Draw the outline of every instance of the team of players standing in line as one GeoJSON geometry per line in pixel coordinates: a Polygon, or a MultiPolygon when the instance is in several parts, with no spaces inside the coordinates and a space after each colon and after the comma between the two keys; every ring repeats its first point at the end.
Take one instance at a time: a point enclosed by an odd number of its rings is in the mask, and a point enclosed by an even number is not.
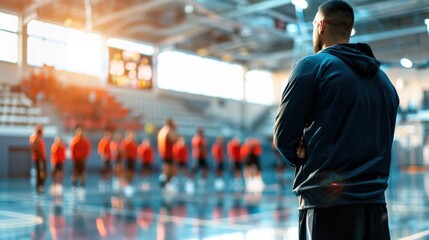
{"type": "MultiPolygon", "coordinates": [[[[200,184],[204,185],[209,173],[209,168],[207,160],[209,153],[209,145],[202,128],[198,128],[192,139],[192,156],[195,161],[192,168],[188,171],[189,150],[184,137],[178,134],[175,121],[168,118],[158,133],[157,140],[158,153],[162,160],[162,172],[159,178],[162,188],[166,191],[177,191],[176,176],[181,176],[185,181],[186,191],[193,192],[195,179],[200,171],[200,184]]],[[[124,187],[125,192],[132,193],[132,185],[136,170],[136,166],[139,161],[141,166],[140,174],[143,181],[142,188],[147,190],[150,186],[148,178],[152,175],[155,156],[155,149],[147,137],[139,144],[136,140],[135,134],[131,131],[127,131],[123,139],[120,133],[113,133],[107,130],[98,143],[97,150],[103,162],[101,174],[100,191],[108,187],[113,175],[120,179],[118,187],[124,187]]],[[[225,156],[229,159],[233,170],[234,182],[234,187],[239,187],[242,183],[242,166],[244,163],[244,179],[247,190],[263,190],[263,183],[260,171],[259,157],[262,153],[262,148],[258,139],[247,139],[242,145],[238,137],[231,139],[225,146],[223,137],[217,137],[211,148],[211,154],[215,164],[215,188],[219,190],[223,189],[225,184],[223,178],[226,163],[225,156]]],[[[68,147],[73,165],[72,181],[73,189],[83,191],[86,179],[86,165],[91,149],[91,143],[83,133],[82,128],[77,127],[68,147]]],[[[47,163],[45,147],[43,139],[43,125],[36,125],[35,132],[29,139],[36,170],[36,189],[39,193],[44,191],[44,183],[47,176],[47,163]]],[[[56,137],[51,147],[51,154],[50,158],[52,169],[51,173],[52,183],[51,191],[55,194],[62,194],[63,166],[66,160],[66,154],[67,148],[60,138],[56,137]]]]}

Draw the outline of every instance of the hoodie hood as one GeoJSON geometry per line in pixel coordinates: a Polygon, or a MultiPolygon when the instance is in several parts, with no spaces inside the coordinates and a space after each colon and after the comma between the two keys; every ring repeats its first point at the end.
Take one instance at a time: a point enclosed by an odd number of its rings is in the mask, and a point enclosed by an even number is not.
{"type": "Polygon", "coordinates": [[[380,66],[380,62],[376,59],[369,45],[362,43],[358,43],[354,44],[340,44],[329,47],[320,52],[327,53],[335,56],[339,58],[343,61],[358,73],[367,76],[373,76],[377,73],[380,66]]]}

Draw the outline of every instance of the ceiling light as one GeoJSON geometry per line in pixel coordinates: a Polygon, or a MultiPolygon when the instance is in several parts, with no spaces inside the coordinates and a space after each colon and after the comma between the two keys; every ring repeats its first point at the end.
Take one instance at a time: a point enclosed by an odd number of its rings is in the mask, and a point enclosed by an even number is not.
{"type": "Polygon", "coordinates": [[[243,27],[242,27],[240,32],[241,36],[246,37],[250,36],[252,34],[252,30],[249,26],[245,26],[243,27]]]}
{"type": "Polygon", "coordinates": [[[204,48],[201,48],[199,49],[195,52],[199,55],[203,56],[207,56],[208,54],[208,50],[204,48]]]}
{"type": "Polygon", "coordinates": [[[292,23],[288,24],[287,24],[286,28],[287,32],[293,34],[298,32],[298,30],[299,30],[297,25],[292,23]]]}
{"type": "Polygon", "coordinates": [[[352,27],[351,36],[354,36],[356,33],[355,29],[353,28],[352,27]]]}
{"type": "Polygon", "coordinates": [[[407,68],[411,68],[413,66],[413,62],[409,59],[407,58],[403,58],[400,60],[400,64],[404,67],[407,68]]]}
{"type": "Polygon", "coordinates": [[[222,56],[222,60],[226,62],[232,62],[234,60],[233,56],[229,54],[226,54],[222,56]]]}
{"type": "Polygon", "coordinates": [[[194,7],[192,5],[188,4],[184,7],[184,11],[188,14],[190,14],[194,11],[194,7]]]}
{"type": "Polygon", "coordinates": [[[308,6],[308,4],[306,0],[292,0],[292,3],[297,7],[301,9],[306,9],[308,6]]]}

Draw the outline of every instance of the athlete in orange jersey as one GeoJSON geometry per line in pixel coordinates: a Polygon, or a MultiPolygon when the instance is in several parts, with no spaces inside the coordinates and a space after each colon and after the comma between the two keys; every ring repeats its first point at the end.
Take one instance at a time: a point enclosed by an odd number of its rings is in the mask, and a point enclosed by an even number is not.
{"type": "Polygon", "coordinates": [[[114,136],[110,143],[110,148],[112,159],[113,160],[115,161],[115,165],[114,170],[116,176],[120,177],[122,174],[123,170],[123,166],[122,159],[124,155],[124,151],[120,143],[122,142],[122,136],[120,132],[116,132],[114,135],[114,136]]]}
{"type": "Polygon", "coordinates": [[[248,138],[245,143],[242,147],[242,156],[245,161],[245,168],[244,173],[246,181],[246,186],[249,191],[260,191],[263,187],[263,183],[261,175],[261,170],[259,160],[259,158],[262,153],[262,148],[260,143],[258,139],[254,138],[248,138]]]}
{"type": "Polygon", "coordinates": [[[86,162],[91,150],[91,145],[89,140],[84,136],[82,127],[77,127],[75,130],[75,136],[71,139],[69,149],[70,147],[71,156],[74,166],[72,181],[73,186],[75,189],[78,185],[78,178],[80,178],[80,183],[82,187],[85,185],[86,176],[85,175],[86,162]]]}
{"type": "Polygon", "coordinates": [[[110,145],[111,141],[111,137],[112,135],[110,131],[105,131],[103,136],[100,140],[98,144],[98,148],[97,149],[100,156],[103,162],[103,167],[101,177],[102,175],[102,180],[106,181],[109,177],[111,173],[111,165],[112,155],[110,145]]]}
{"type": "Polygon", "coordinates": [[[236,137],[229,141],[227,145],[228,156],[230,160],[234,165],[234,176],[237,181],[241,176],[241,166],[242,162],[241,151],[241,146],[240,141],[238,137],[236,137]]]}
{"type": "Polygon", "coordinates": [[[153,163],[155,155],[154,149],[151,144],[150,140],[146,138],[142,142],[138,147],[138,156],[142,165],[141,169],[141,173],[144,178],[148,177],[152,172],[153,168],[153,163]]]}
{"type": "Polygon", "coordinates": [[[216,139],[215,143],[212,144],[211,153],[212,153],[212,157],[213,159],[216,164],[216,174],[215,187],[218,189],[223,188],[223,183],[222,179],[224,168],[224,158],[225,154],[224,147],[224,139],[222,136],[218,136],[216,139]]]}
{"type": "Polygon", "coordinates": [[[213,159],[216,163],[217,167],[216,168],[216,177],[222,177],[224,168],[224,161],[225,153],[223,143],[224,143],[224,139],[221,135],[216,138],[216,142],[212,144],[211,152],[212,154],[213,159]]]}
{"type": "Polygon", "coordinates": [[[43,192],[44,183],[46,178],[46,156],[45,147],[43,139],[43,127],[40,123],[35,126],[35,133],[34,133],[30,136],[29,141],[31,149],[32,154],[32,158],[35,164],[36,170],[36,191],[39,193],[43,192]]]}
{"type": "Polygon", "coordinates": [[[126,160],[126,179],[129,185],[132,181],[134,176],[135,168],[135,164],[137,156],[137,150],[138,146],[135,140],[135,136],[133,132],[131,131],[127,131],[125,135],[126,135],[124,139],[121,144],[121,145],[124,150],[124,156],[126,160]]]}
{"type": "Polygon", "coordinates": [[[163,173],[160,177],[160,182],[162,187],[165,187],[167,183],[169,183],[174,174],[173,155],[173,144],[177,141],[178,137],[176,131],[177,127],[175,121],[169,117],[165,122],[165,124],[160,130],[157,137],[158,145],[158,150],[163,162],[163,166],[162,169],[163,173]]]}
{"type": "Polygon", "coordinates": [[[181,171],[184,176],[187,177],[189,176],[187,168],[188,160],[188,149],[185,143],[185,138],[181,137],[180,137],[177,142],[173,145],[173,151],[174,159],[176,163],[178,166],[178,170],[181,171]]]}
{"type": "Polygon", "coordinates": [[[206,157],[207,159],[207,141],[204,135],[204,131],[203,128],[199,127],[196,134],[192,139],[192,148],[193,156],[197,161],[194,167],[192,175],[195,176],[195,175],[199,169],[202,169],[202,176],[205,180],[208,174],[208,167],[206,157]]]}
{"type": "Polygon", "coordinates": [[[51,161],[52,169],[51,174],[53,187],[52,190],[56,192],[61,192],[61,186],[63,178],[63,164],[65,163],[66,159],[66,147],[61,140],[59,136],[55,137],[54,141],[51,147],[51,161]]]}

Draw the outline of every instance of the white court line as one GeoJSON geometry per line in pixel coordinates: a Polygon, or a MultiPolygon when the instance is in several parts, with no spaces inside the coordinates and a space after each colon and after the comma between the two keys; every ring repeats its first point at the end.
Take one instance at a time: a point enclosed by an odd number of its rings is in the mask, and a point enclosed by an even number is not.
{"type": "Polygon", "coordinates": [[[0,229],[9,228],[27,227],[37,225],[43,223],[43,218],[37,216],[8,211],[0,210],[0,216],[5,216],[13,218],[11,219],[5,219],[0,221],[0,229]]]}
{"type": "Polygon", "coordinates": [[[429,230],[426,230],[421,232],[408,236],[398,239],[399,240],[415,240],[420,239],[424,237],[429,235],[429,230]]]}

